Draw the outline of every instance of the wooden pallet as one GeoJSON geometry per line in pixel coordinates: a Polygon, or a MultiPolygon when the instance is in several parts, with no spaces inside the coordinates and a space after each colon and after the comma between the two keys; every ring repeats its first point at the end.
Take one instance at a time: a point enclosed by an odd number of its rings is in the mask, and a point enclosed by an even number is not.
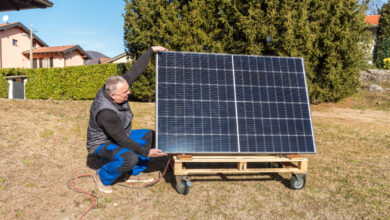
{"type": "Polygon", "coordinates": [[[304,158],[299,155],[173,155],[174,167],[174,175],[179,175],[183,176],[195,174],[215,174],[222,173],[226,174],[263,173],[286,173],[303,174],[307,173],[308,159],[304,158]],[[199,168],[187,168],[186,165],[188,163],[237,163],[237,168],[209,168],[205,169],[199,168]],[[270,168],[249,168],[247,163],[261,163],[259,162],[270,163],[278,163],[282,165],[282,167],[270,168]]]}

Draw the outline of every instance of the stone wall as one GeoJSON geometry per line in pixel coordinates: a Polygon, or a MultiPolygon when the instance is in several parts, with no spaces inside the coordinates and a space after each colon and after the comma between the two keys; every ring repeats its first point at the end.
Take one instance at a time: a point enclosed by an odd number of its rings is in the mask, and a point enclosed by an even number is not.
{"type": "Polygon", "coordinates": [[[378,69],[370,69],[366,70],[362,70],[360,76],[359,81],[364,83],[371,82],[386,82],[390,81],[390,70],[378,69]]]}

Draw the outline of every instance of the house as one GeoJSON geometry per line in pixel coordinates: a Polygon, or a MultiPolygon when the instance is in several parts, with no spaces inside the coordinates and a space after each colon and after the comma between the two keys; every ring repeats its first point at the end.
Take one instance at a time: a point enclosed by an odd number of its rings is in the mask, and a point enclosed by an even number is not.
{"type": "Polygon", "coordinates": [[[372,33],[373,39],[376,39],[377,37],[377,30],[379,23],[380,15],[369,15],[365,17],[365,24],[366,22],[369,26],[369,28],[368,28],[372,33]]]}
{"type": "Polygon", "coordinates": [[[120,54],[112,58],[107,60],[104,62],[102,63],[126,63],[132,61],[132,59],[127,57],[126,53],[121,53],[123,54],[120,54]]]}
{"type": "Polygon", "coordinates": [[[85,61],[84,65],[103,64],[105,61],[112,59],[107,56],[99,52],[95,51],[86,51],[91,58],[91,59],[85,61]]]}
{"type": "Polygon", "coordinates": [[[51,7],[53,6],[53,3],[47,0],[1,0],[0,3],[0,11],[11,11],[16,10],[18,11],[24,9],[44,8],[51,7]]]}
{"type": "Polygon", "coordinates": [[[83,65],[85,59],[89,59],[89,56],[80,46],[76,45],[60,46],[50,47],[36,35],[32,33],[32,41],[30,38],[30,30],[21,23],[17,22],[15,23],[10,23],[0,24],[0,68],[27,68],[31,67],[30,56],[30,52],[32,52],[33,61],[31,66],[34,68],[49,67],[59,67],[83,65]]]}
{"type": "MultiPolygon", "coordinates": [[[[369,15],[365,17],[365,23],[368,24],[368,30],[371,32],[372,36],[372,40],[369,45],[370,47],[368,52],[367,53],[371,56],[369,57],[373,58],[375,45],[376,44],[377,36],[377,30],[379,23],[380,15],[369,15]]],[[[372,63],[371,59],[368,63],[368,64],[372,64],[372,63]]]]}
{"type": "MultiPolygon", "coordinates": [[[[78,45],[70,45],[66,46],[44,47],[39,47],[32,50],[33,56],[33,68],[52,67],[58,67],[75,66],[84,65],[84,60],[89,58],[88,54],[78,45]]],[[[22,52],[25,57],[29,57],[30,50],[22,52]]]]}
{"type": "Polygon", "coordinates": [[[85,65],[98,64],[117,63],[124,63],[131,62],[132,60],[132,59],[127,57],[126,53],[123,53],[116,56],[112,58],[110,58],[98,52],[94,51],[87,51],[88,53],[92,58],[92,59],[85,62],[85,65]]]}

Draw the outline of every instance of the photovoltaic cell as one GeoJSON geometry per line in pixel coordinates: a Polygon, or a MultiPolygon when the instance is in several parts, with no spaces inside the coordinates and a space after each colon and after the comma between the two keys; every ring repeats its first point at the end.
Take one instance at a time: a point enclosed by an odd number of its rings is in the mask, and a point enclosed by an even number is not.
{"type": "Polygon", "coordinates": [[[156,115],[157,147],[165,152],[174,153],[316,153],[303,62],[303,58],[277,57],[180,52],[162,52],[157,55],[156,115]]]}

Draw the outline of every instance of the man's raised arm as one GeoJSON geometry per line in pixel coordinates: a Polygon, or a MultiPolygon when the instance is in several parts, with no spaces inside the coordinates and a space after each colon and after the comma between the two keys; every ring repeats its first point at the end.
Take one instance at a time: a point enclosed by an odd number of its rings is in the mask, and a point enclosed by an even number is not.
{"type": "Polygon", "coordinates": [[[123,76],[129,85],[130,87],[134,81],[143,73],[153,53],[155,53],[163,51],[167,51],[167,49],[163,47],[159,46],[152,46],[154,47],[150,47],[144,54],[140,56],[132,66],[123,76]]]}

